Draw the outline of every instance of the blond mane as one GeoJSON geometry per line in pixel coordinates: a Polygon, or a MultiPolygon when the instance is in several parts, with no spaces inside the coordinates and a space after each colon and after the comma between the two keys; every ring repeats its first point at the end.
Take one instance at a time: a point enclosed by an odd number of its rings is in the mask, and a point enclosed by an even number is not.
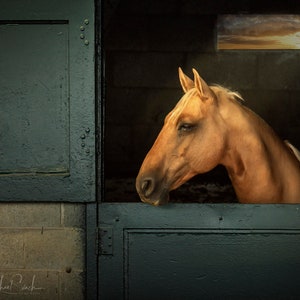
{"type": "Polygon", "coordinates": [[[221,94],[225,95],[229,98],[233,100],[237,100],[239,102],[244,102],[244,100],[240,93],[236,91],[233,91],[227,88],[217,84],[213,84],[213,85],[209,87],[213,90],[216,95],[221,94]]]}

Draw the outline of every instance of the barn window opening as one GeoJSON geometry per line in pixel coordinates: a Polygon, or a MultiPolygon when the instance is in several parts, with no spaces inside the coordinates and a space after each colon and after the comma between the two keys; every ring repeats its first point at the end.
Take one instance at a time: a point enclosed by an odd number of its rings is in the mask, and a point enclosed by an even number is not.
{"type": "Polygon", "coordinates": [[[217,34],[217,50],[285,50],[300,49],[300,16],[287,14],[288,15],[221,15],[218,17],[217,34]]]}
{"type": "MultiPolygon", "coordinates": [[[[141,202],[135,188],[135,180],[145,156],[153,144],[163,125],[164,118],[173,108],[182,96],[182,91],[178,77],[178,67],[182,68],[189,77],[193,77],[192,68],[196,68],[208,84],[219,84],[232,90],[240,92],[245,100],[245,105],[259,115],[272,127],[282,140],[287,140],[300,149],[299,130],[300,126],[299,109],[300,83],[298,79],[300,67],[299,53],[300,45],[300,15],[290,14],[265,14],[257,14],[257,12],[268,13],[269,7],[264,10],[251,7],[245,10],[244,6],[240,4],[230,10],[226,5],[221,9],[199,7],[199,3],[192,8],[166,5],[166,1],[159,1],[156,6],[152,6],[152,1],[138,2],[122,1],[103,1],[102,36],[101,40],[103,53],[105,114],[104,123],[104,194],[102,198],[104,202],[141,202]],[[247,11],[247,14],[239,15],[240,11],[247,11]]],[[[209,173],[197,176],[171,193],[170,202],[194,203],[237,202],[235,193],[225,167],[219,166],[209,173]]]]}

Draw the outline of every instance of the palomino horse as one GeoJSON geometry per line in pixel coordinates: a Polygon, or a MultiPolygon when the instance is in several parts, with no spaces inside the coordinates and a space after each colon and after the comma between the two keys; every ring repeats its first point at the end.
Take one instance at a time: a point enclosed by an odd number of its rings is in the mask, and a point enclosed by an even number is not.
{"type": "Polygon", "coordinates": [[[194,82],[179,69],[179,76],[182,87],[185,93],[175,107],[165,118],[164,125],[155,142],[145,158],[136,180],[136,189],[142,201],[155,205],[159,205],[169,202],[169,191],[174,190],[197,174],[208,172],[221,163],[226,168],[240,203],[300,203],[300,164],[297,156],[299,152],[291,145],[282,141],[274,132],[260,117],[240,103],[237,98],[243,99],[238,93],[230,91],[220,86],[208,86],[193,68],[194,82]]]}

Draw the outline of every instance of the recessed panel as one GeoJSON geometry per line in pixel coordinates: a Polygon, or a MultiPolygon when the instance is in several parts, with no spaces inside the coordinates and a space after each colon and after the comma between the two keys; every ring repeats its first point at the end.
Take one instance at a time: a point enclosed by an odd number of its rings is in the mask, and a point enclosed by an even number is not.
{"type": "Polygon", "coordinates": [[[69,95],[68,62],[68,23],[57,24],[37,23],[30,24],[26,23],[15,24],[0,24],[0,37],[1,41],[0,54],[0,68],[2,76],[0,78],[0,174],[8,175],[40,172],[45,173],[69,173],[69,95]]]}
{"type": "Polygon", "coordinates": [[[300,243],[299,234],[293,233],[274,233],[270,231],[242,232],[238,231],[213,233],[199,230],[133,230],[127,232],[126,238],[125,271],[126,295],[127,299],[199,299],[233,297],[238,300],[245,297],[254,298],[258,297],[267,298],[279,297],[283,298],[300,296],[298,281],[300,274],[300,243]]]}

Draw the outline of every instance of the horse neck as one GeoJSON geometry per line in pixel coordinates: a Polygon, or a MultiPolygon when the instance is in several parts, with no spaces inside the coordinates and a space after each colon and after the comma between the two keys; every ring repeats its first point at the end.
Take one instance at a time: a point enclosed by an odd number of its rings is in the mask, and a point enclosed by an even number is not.
{"type": "Polygon", "coordinates": [[[231,102],[230,113],[223,118],[227,120],[227,130],[228,134],[223,161],[221,162],[226,168],[230,177],[240,202],[273,202],[274,196],[270,193],[277,193],[284,188],[283,180],[287,180],[291,174],[287,174],[286,170],[293,173],[300,181],[300,176],[299,165],[295,164],[295,158],[286,146],[274,132],[270,126],[266,124],[263,120],[250,110],[237,103],[231,102]]]}

